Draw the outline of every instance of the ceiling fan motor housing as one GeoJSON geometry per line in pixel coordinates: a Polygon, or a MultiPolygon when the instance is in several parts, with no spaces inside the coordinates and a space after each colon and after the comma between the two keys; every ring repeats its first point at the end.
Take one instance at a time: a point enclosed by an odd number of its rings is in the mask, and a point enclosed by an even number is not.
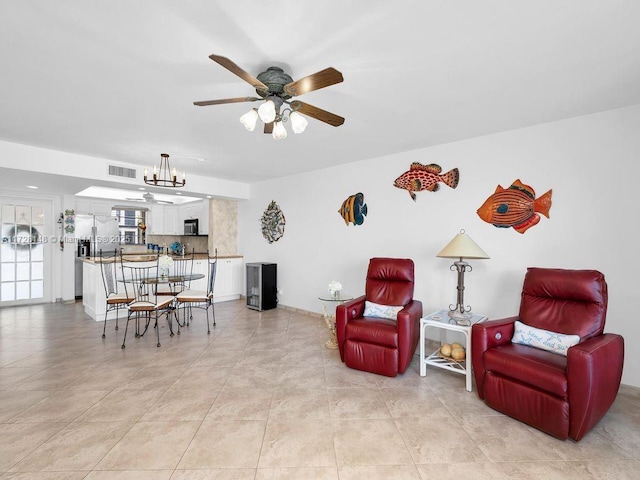
{"type": "Polygon", "coordinates": [[[259,74],[256,78],[268,87],[268,91],[266,92],[262,90],[256,89],[256,92],[262,97],[272,96],[274,95],[284,99],[288,99],[292,97],[284,91],[284,86],[293,82],[293,79],[280,68],[275,66],[267,67],[267,70],[259,74]]]}

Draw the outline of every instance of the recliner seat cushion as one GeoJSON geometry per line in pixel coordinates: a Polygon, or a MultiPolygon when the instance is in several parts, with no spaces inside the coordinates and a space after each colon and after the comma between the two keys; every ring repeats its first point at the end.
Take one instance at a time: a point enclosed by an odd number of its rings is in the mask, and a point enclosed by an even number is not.
{"type": "Polygon", "coordinates": [[[396,322],[392,320],[376,318],[359,318],[351,321],[347,324],[345,339],[349,341],[367,343],[394,348],[398,348],[398,336],[396,322]],[[375,329],[371,327],[375,325],[375,329]]]}
{"type": "Polygon", "coordinates": [[[486,371],[532,386],[566,400],[567,394],[566,357],[546,351],[526,346],[515,344],[508,344],[485,351],[483,359],[486,371]]]}

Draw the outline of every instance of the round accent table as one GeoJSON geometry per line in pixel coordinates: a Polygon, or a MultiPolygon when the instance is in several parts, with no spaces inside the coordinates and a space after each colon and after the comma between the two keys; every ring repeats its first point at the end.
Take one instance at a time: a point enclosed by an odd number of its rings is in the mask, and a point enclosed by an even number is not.
{"type": "Polygon", "coordinates": [[[332,295],[328,293],[319,296],[318,298],[322,304],[323,316],[328,328],[330,329],[331,335],[330,339],[324,343],[324,347],[330,349],[338,349],[337,337],[336,336],[335,313],[335,309],[338,305],[353,299],[354,297],[339,291],[337,295],[332,295]]]}

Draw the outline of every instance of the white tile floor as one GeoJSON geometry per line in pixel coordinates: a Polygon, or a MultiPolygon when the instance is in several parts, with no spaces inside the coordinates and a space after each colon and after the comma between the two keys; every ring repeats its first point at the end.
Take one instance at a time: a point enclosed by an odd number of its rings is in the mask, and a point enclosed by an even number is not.
{"type": "Polygon", "coordinates": [[[281,308],[261,313],[250,310],[241,301],[216,304],[217,327],[207,336],[203,311],[194,312],[195,322],[179,336],[169,337],[166,324],[161,325],[161,348],[157,348],[153,331],[142,338],[127,337],[127,349],[121,350],[123,328],[116,332],[109,321],[106,340],[101,338],[102,324],[85,316],[81,304],[0,308],[0,479],[176,480],[180,479],[273,480],[448,479],[637,479],[640,471],[640,390],[624,386],[609,414],[580,442],[562,442],[489,409],[474,394],[464,391],[464,376],[429,368],[424,379],[418,374],[417,356],[405,374],[391,379],[346,368],[336,352],[322,347],[329,333],[323,320],[281,308]]]}

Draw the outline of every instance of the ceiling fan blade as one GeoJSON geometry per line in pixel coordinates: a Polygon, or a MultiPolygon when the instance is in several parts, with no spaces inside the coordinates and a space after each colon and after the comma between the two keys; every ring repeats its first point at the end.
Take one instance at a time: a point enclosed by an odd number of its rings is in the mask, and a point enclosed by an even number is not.
{"type": "Polygon", "coordinates": [[[264,133],[267,134],[272,134],[274,125],[274,122],[269,122],[271,123],[266,123],[264,126],[264,133]]]}
{"type": "Polygon", "coordinates": [[[139,201],[137,202],[145,201],[145,199],[141,198],[125,198],[125,200],[132,201],[139,201]]]}
{"type": "Polygon", "coordinates": [[[343,82],[343,78],[342,73],[330,67],[283,86],[286,93],[292,96],[296,96],[343,82]]]}
{"type": "Polygon", "coordinates": [[[161,200],[154,200],[153,203],[166,204],[174,204],[174,202],[161,200]]]}
{"type": "Polygon", "coordinates": [[[263,99],[256,97],[238,97],[234,98],[230,98],[206,101],[198,101],[192,103],[197,106],[204,106],[224,104],[232,103],[249,102],[257,101],[263,99]]]}
{"type": "Polygon", "coordinates": [[[345,120],[344,118],[304,102],[295,101],[291,104],[297,112],[311,117],[331,125],[337,127],[343,124],[345,120]]]}
{"type": "Polygon", "coordinates": [[[212,60],[222,66],[242,79],[253,86],[257,90],[268,91],[268,87],[263,83],[259,80],[244,70],[229,59],[225,57],[213,54],[208,57],[212,60]]]}

